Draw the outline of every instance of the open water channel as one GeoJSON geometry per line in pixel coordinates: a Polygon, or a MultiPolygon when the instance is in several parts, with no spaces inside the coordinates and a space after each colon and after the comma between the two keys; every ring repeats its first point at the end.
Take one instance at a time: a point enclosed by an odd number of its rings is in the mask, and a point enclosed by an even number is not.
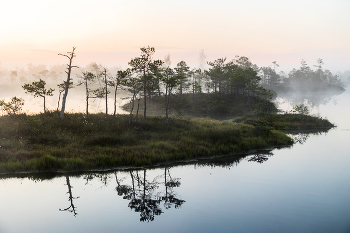
{"type": "MultiPolygon", "coordinates": [[[[31,174],[1,175],[0,180],[0,232],[8,233],[33,232],[194,232],[290,232],[309,233],[350,232],[350,92],[349,90],[312,109],[312,113],[327,118],[338,127],[320,132],[311,131],[291,135],[298,142],[291,147],[258,152],[238,160],[228,157],[210,160],[202,160],[149,168],[125,169],[79,174],[31,174]]],[[[286,109],[290,108],[288,102],[279,106],[286,109]]]]}

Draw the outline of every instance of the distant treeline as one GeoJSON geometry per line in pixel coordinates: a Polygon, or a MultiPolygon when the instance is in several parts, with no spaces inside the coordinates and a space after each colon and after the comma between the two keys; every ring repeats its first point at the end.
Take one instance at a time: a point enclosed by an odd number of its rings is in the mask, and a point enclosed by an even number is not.
{"type": "Polygon", "coordinates": [[[274,89],[284,87],[283,91],[284,90],[289,90],[312,91],[332,89],[336,88],[341,89],[345,86],[342,80],[338,75],[334,75],[331,71],[323,69],[322,67],[324,64],[322,59],[318,59],[314,70],[303,60],[301,62],[301,66],[298,70],[294,68],[287,76],[284,72],[276,73],[276,68],[279,65],[275,62],[273,62],[274,67],[261,67],[260,70],[261,84],[266,87],[274,89]]]}

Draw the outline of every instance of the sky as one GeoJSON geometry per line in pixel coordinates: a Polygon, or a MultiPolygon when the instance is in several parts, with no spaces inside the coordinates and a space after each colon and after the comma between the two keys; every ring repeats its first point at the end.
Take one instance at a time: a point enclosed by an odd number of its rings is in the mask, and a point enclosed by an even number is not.
{"type": "Polygon", "coordinates": [[[302,58],[312,67],[320,57],[324,62],[324,68],[333,71],[341,71],[350,70],[350,0],[247,0],[243,1],[227,0],[206,1],[192,0],[163,1],[157,0],[31,0],[0,0],[0,60],[2,68],[26,67],[28,63],[52,65],[67,63],[68,59],[56,54],[70,52],[76,46],[76,57],[73,62],[76,65],[83,66],[93,62],[109,67],[119,66],[126,69],[130,60],[140,55],[140,47],[155,47],[154,59],[163,59],[169,53],[173,67],[183,59],[191,68],[199,67],[199,53],[203,49],[208,62],[225,56],[229,61],[237,55],[246,57],[259,66],[270,66],[274,60],[280,65],[279,69],[285,71],[300,67],[302,58]]]}

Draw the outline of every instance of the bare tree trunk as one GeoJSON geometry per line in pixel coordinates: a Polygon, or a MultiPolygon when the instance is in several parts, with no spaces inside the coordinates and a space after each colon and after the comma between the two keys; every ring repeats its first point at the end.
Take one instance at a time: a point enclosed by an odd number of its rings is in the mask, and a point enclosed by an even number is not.
{"type": "Polygon", "coordinates": [[[107,86],[108,88],[107,73],[107,69],[105,68],[103,68],[102,76],[103,74],[104,76],[105,92],[105,101],[106,115],[108,115],[108,91],[107,86]]]}
{"type": "Polygon", "coordinates": [[[136,90],[134,88],[134,93],[133,94],[131,108],[129,121],[129,125],[131,125],[132,121],[133,112],[134,104],[135,94],[136,90]]]}
{"type": "Polygon", "coordinates": [[[45,95],[43,96],[44,100],[44,114],[46,112],[46,108],[45,103],[46,103],[45,99],[45,95]]]}
{"type": "Polygon", "coordinates": [[[105,92],[106,91],[105,95],[106,103],[106,115],[108,115],[108,102],[107,95],[108,97],[107,86],[107,80],[106,75],[107,77],[107,72],[105,68],[105,90],[106,88],[105,92]]]}
{"type": "Polygon", "coordinates": [[[67,95],[68,95],[69,85],[71,79],[70,77],[71,73],[71,69],[78,66],[72,66],[72,61],[75,56],[74,54],[75,54],[74,52],[76,48],[77,47],[73,47],[72,52],[68,52],[69,55],[70,53],[70,56],[63,54],[57,54],[60,55],[67,57],[69,60],[68,69],[68,73],[66,70],[67,75],[67,79],[65,83],[65,89],[62,101],[62,108],[60,114],[60,118],[64,118],[64,114],[66,101],[67,95]]]}
{"type": "Polygon", "coordinates": [[[144,119],[146,119],[146,82],[144,82],[144,119]]]}
{"type": "Polygon", "coordinates": [[[117,89],[117,84],[116,84],[114,96],[114,117],[116,114],[116,103],[117,89]]]}
{"type": "Polygon", "coordinates": [[[57,112],[59,109],[59,104],[61,97],[62,92],[59,92],[59,96],[58,103],[57,112]]]}
{"type": "Polygon", "coordinates": [[[165,101],[165,105],[166,121],[168,125],[170,122],[168,116],[168,111],[169,99],[170,91],[168,94],[168,83],[166,86],[165,101]]]}
{"type": "Polygon", "coordinates": [[[86,114],[88,117],[88,103],[89,105],[88,101],[89,97],[88,82],[86,78],[85,82],[86,90],[86,114]]]}
{"type": "Polygon", "coordinates": [[[136,122],[138,122],[138,117],[139,107],[140,99],[138,99],[138,104],[136,118],[136,122]]]}

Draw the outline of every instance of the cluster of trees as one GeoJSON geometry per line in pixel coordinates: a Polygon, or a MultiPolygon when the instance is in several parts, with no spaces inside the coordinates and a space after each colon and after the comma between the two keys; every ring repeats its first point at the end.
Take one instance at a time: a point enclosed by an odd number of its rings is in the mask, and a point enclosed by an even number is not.
{"type": "MultiPolygon", "coordinates": [[[[166,118],[169,124],[168,111],[172,95],[180,98],[184,94],[192,94],[194,99],[196,95],[213,94],[227,96],[233,100],[245,100],[249,102],[253,97],[267,100],[271,99],[271,93],[260,85],[271,86],[280,83],[292,83],[296,82],[313,83],[324,83],[339,84],[340,80],[327,70],[322,69],[323,62],[320,58],[316,66],[318,70],[314,71],[303,60],[300,70],[293,69],[287,78],[281,74],[276,73],[277,62],[273,62],[273,67],[259,67],[251,62],[247,57],[237,56],[228,62],[226,58],[222,58],[208,62],[209,69],[191,69],[184,61],[180,61],[173,69],[171,65],[170,56],[166,56],[164,60],[156,60],[152,58],[156,50],[150,46],[141,48],[141,56],[131,59],[128,64],[130,67],[124,70],[119,70],[111,74],[110,70],[95,63],[90,65],[89,69],[84,69],[78,76],[78,83],[74,86],[84,86],[86,95],[86,115],[89,115],[89,99],[94,98],[104,98],[106,103],[106,114],[108,114],[108,97],[113,89],[114,99],[114,115],[116,114],[117,104],[117,92],[121,89],[129,90],[131,103],[130,116],[130,125],[133,119],[134,106],[137,106],[137,116],[141,99],[143,103],[143,115],[146,119],[149,100],[156,96],[164,98],[164,106],[166,118]]],[[[46,80],[49,75],[58,76],[56,71],[49,71],[45,69],[34,75],[39,81],[28,82],[22,86],[26,93],[31,94],[35,97],[42,97],[44,102],[44,113],[46,109],[45,100],[47,96],[52,96],[54,89],[46,87],[46,80]]],[[[68,59],[66,66],[66,80],[57,85],[59,91],[58,110],[61,102],[60,115],[63,119],[69,89],[73,87],[72,70],[79,67],[73,65],[75,54],[75,46],[72,51],[65,54],[58,54],[68,59]]],[[[2,106],[5,106],[5,102],[1,101],[2,106]]],[[[205,58],[202,50],[201,57],[205,58]]]]}
{"type": "Polygon", "coordinates": [[[263,97],[268,96],[267,91],[259,85],[261,79],[258,74],[258,67],[250,62],[247,57],[242,57],[236,56],[234,59],[226,63],[226,58],[218,59],[212,62],[208,62],[209,67],[210,66],[209,70],[205,71],[205,74],[208,78],[206,85],[208,92],[211,90],[216,93],[222,93],[226,94],[233,95],[237,98],[241,96],[245,96],[249,98],[251,96],[256,96],[263,97]]]}
{"type": "Polygon", "coordinates": [[[260,67],[260,75],[262,78],[261,84],[265,86],[288,85],[301,85],[306,88],[313,87],[324,87],[328,85],[343,87],[344,85],[338,75],[334,75],[331,71],[323,69],[324,63],[322,59],[318,59],[314,66],[315,70],[308,66],[305,60],[301,60],[301,66],[298,70],[294,68],[287,76],[284,72],[276,73],[276,67],[279,66],[275,60],[273,63],[273,67],[260,67]]]}
{"type": "MultiPolygon", "coordinates": [[[[143,99],[143,115],[146,119],[147,111],[147,104],[150,99],[155,96],[164,96],[165,113],[168,124],[169,122],[168,114],[170,97],[175,94],[180,97],[185,93],[191,93],[193,97],[197,94],[203,94],[203,89],[207,94],[211,93],[229,95],[238,100],[239,96],[251,97],[249,96],[268,97],[269,93],[259,85],[261,79],[258,74],[258,67],[250,62],[248,58],[238,56],[231,61],[226,62],[226,58],[221,58],[207,64],[211,67],[207,70],[199,69],[191,69],[187,65],[185,61],[181,61],[173,68],[170,67],[171,63],[169,54],[164,60],[154,60],[153,56],[155,52],[154,48],[149,46],[140,49],[141,55],[133,59],[128,63],[130,68],[123,70],[118,70],[115,75],[112,75],[107,68],[93,64],[89,70],[85,70],[78,75],[78,84],[75,86],[84,86],[86,95],[86,114],[89,115],[89,99],[94,98],[104,98],[106,102],[106,114],[108,114],[108,95],[112,88],[114,93],[114,115],[116,114],[117,92],[120,88],[127,89],[131,94],[130,98],[132,105],[130,112],[130,123],[132,122],[134,103],[137,99],[138,103],[137,113],[138,113],[140,100],[143,99]]],[[[63,94],[60,115],[62,119],[64,116],[66,101],[69,89],[73,87],[72,70],[79,67],[73,65],[73,60],[75,56],[75,46],[72,51],[65,54],[58,54],[69,59],[65,71],[67,78],[63,83],[58,84],[59,93],[58,108],[61,100],[61,94],[63,94]]],[[[39,72],[41,76],[36,76],[40,80],[24,84],[22,87],[27,94],[31,94],[35,97],[42,97],[44,102],[44,113],[46,110],[46,106],[45,101],[47,96],[52,96],[54,89],[50,88],[46,88],[46,82],[44,79],[49,73],[48,69],[39,72]]],[[[201,58],[205,57],[202,50],[201,58]]]]}

